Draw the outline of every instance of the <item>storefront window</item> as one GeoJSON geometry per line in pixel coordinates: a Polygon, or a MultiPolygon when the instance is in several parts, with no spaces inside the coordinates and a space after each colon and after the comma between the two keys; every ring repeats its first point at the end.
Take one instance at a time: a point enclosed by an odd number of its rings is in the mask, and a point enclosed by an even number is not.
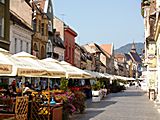
{"type": "Polygon", "coordinates": [[[0,16],[0,37],[4,37],[4,17],[0,16]]]}

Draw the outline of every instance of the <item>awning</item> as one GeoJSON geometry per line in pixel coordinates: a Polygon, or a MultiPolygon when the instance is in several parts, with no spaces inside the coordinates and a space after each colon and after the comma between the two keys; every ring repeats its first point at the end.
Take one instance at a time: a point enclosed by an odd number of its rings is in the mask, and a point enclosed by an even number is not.
{"type": "Polygon", "coordinates": [[[0,49],[0,76],[16,76],[16,73],[13,69],[13,64],[10,59],[12,58],[10,58],[11,54],[8,53],[10,52],[5,50],[1,48],[0,49]]]}
{"type": "Polygon", "coordinates": [[[86,70],[84,71],[90,74],[91,74],[92,78],[111,78],[113,76],[107,73],[102,73],[88,70],[86,70]]]}
{"type": "Polygon", "coordinates": [[[78,79],[85,78],[91,78],[91,75],[83,70],[80,69],[74,66],[73,66],[70,64],[64,61],[61,61],[60,64],[66,71],[66,77],[69,78],[78,78],[76,79],[80,78],[78,79]]]}
{"type": "Polygon", "coordinates": [[[17,68],[17,76],[33,77],[44,77],[48,76],[47,70],[43,67],[39,65],[36,61],[38,60],[35,56],[28,54],[30,53],[23,52],[22,52],[12,55],[12,59],[13,57],[15,62],[14,66],[17,68]]]}
{"type": "Polygon", "coordinates": [[[58,61],[54,60],[56,61],[51,63],[51,62],[48,61],[53,58],[45,58],[47,59],[39,60],[39,63],[40,61],[42,65],[47,68],[47,69],[49,76],[49,77],[54,78],[61,78],[66,76],[66,73],[64,69],[59,65],[58,61]]]}

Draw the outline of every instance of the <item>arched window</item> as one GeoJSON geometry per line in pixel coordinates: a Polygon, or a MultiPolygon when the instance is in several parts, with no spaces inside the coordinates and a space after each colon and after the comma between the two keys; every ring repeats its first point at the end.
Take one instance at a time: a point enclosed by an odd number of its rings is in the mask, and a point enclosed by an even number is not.
{"type": "Polygon", "coordinates": [[[47,53],[50,52],[52,52],[52,44],[51,40],[48,40],[47,47],[47,53]]]}
{"type": "Polygon", "coordinates": [[[52,22],[50,20],[48,23],[48,31],[52,31],[52,22]]]}
{"type": "Polygon", "coordinates": [[[41,48],[41,59],[45,58],[45,50],[43,45],[41,48]]]}
{"type": "Polygon", "coordinates": [[[34,43],[33,49],[32,53],[33,55],[38,57],[38,48],[36,43],[34,43]]]}

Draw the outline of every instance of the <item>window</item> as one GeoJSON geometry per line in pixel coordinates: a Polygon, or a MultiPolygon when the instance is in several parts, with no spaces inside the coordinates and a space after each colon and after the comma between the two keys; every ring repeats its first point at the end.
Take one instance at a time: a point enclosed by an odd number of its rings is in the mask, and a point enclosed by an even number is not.
{"type": "Polygon", "coordinates": [[[26,44],[26,52],[29,52],[29,45],[27,41],[26,44]]]}
{"type": "Polygon", "coordinates": [[[47,52],[52,52],[52,45],[51,40],[48,40],[47,47],[47,52]]]}
{"type": "Polygon", "coordinates": [[[33,30],[35,33],[36,31],[36,20],[35,18],[32,22],[33,30]]]}
{"type": "Polygon", "coordinates": [[[52,31],[52,22],[50,20],[48,23],[48,31],[52,31]]]}
{"type": "Polygon", "coordinates": [[[52,9],[51,11],[51,4],[50,6],[49,4],[48,10],[51,14],[52,9]]]}
{"type": "Polygon", "coordinates": [[[37,20],[37,32],[39,32],[40,34],[41,30],[41,21],[39,20],[37,20]]]}
{"type": "Polygon", "coordinates": [[[46,36],[48,35],[48,25],[47,23],[45,28],[46,36]]]}
{"type": "Polygon", "coordinates": [[[41,32],[41,21],[39,19],[39,27],[38,32],[41,32]]]}
{"type": "Polygon", "coordinates": [[[15,47],[15,54],[17,51],[17,38],[15,38],[14,49],[15,47]]]}
{"type": "Polygon", "coordinates": [[[44,32],[45,34],[44,29],[44,23],[42,23],[42,25],[41,29],[42,35],[45,35],[44,32]]]}
{"type": "Polygon", "coordinates": [[[23,43],[22,39],[21,41],[20,39],[20,51],[22,51],[23,43]]]}
{"type": "Polygon", "coordinates": [[[0,16],[0,37],[4,37],[4,17],[0,16]]]}

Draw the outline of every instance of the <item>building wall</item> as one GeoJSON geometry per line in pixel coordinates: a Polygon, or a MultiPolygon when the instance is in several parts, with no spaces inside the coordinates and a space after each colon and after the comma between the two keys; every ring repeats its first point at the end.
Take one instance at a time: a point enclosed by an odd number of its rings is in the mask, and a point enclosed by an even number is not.
{"type": "Polygon", "coordinates": [[[30,53],[31,53],[31,42],[32,38],[31,35],[34,34],[30,31],[25,29],[18,25],[14,24],[11,22],[10,21],[11,26],[10,24],[10,52],[13,54],[23,51],[30,53]]]}
{"type": "Polygon", "coordinates": [[[83,69],[87,69],[87,62],[82,60],[81,59],[81,64],[80,68],[83,69]]]}
{"type": "Polygon", "coordinates": [[[72,33],[72,30],[70,28],[66,28],[64,34],[64,44],[66,49],[65,50],[65,61],[66,61],[72,64],[73,66],[74,64],[74,58],[75,54],[74,56],[75,44],[75,38],[77,35],[72,33]]]}
{"type": "Polygon", "coordinates": [[[31,27],[32,23],[32,8],[24,1],[26,0],[10,0],[10,10],[17,14],[21,19],[25,21],[27,25],[31,27]]]}
{"type": "Polygon", "coordinates": [[[100,66],[100,71],[98,72],[105,73],[106,73],[106,67],[102,66],[100,66]]]}
{"type": "Polygon", "coordinates": [[[2,24],[1,22],[2,26],[2,35],[0,35],[0,48],[5,48],[3,49],[9,50],[9,44],[10,46],[9,37],[9,0],[5,0],[5,3],[0,2],[0,16],[2,20],[2,24]]]}
{"type": "Polygon", "coordinates": [[[47,28],[48,24],[48,20],[46,15],[37,10],[36,9],[37,13],[35,17],[36,17],[36,20],[34,24],[35,24],[34,33],[32,40],[33,41],[32,44],[32,54],[36,56],[41,59],[45,58],[47,56],[46,53],[46,47],[48,40],[48,30],[47,28]],[[42,28],[42,24],[44,25],[43,30],[42,28]]]}
{"type": "Polygon", "coordinates": [[[104,54],[100,53],[100,60],[106,67],[106,56],[104,54]]]}
{"type": "Polygon", "coordinates": [[[75,56],[74,54],[74,65],[79,68],[81,67],[81,53],[79,48],[77,46],[74,52],[75,56]]]}
{"type": "Polygon", "coordinates": [[[87,59],[86,69],[88,70],[92,70],[92,63],[93,65],[92,61],[88,60],[87,59]]]}
{"type": "Polygon", "coordinates": [[[64,52],[65,50],[59,47],[55,47],[54,50],[54,52],[58,54],[59,55],[58,60],[60,61],[64,61],[64,52]]]}
{"type": "Polygon", "coordinates": [[[56,17],[55,16],[53,22],[54,20],[54,29],[56,29],[56,31],[60,32],[60,36],[63,41],[64,39],[64,22],[58,18],[56,17]]]}

